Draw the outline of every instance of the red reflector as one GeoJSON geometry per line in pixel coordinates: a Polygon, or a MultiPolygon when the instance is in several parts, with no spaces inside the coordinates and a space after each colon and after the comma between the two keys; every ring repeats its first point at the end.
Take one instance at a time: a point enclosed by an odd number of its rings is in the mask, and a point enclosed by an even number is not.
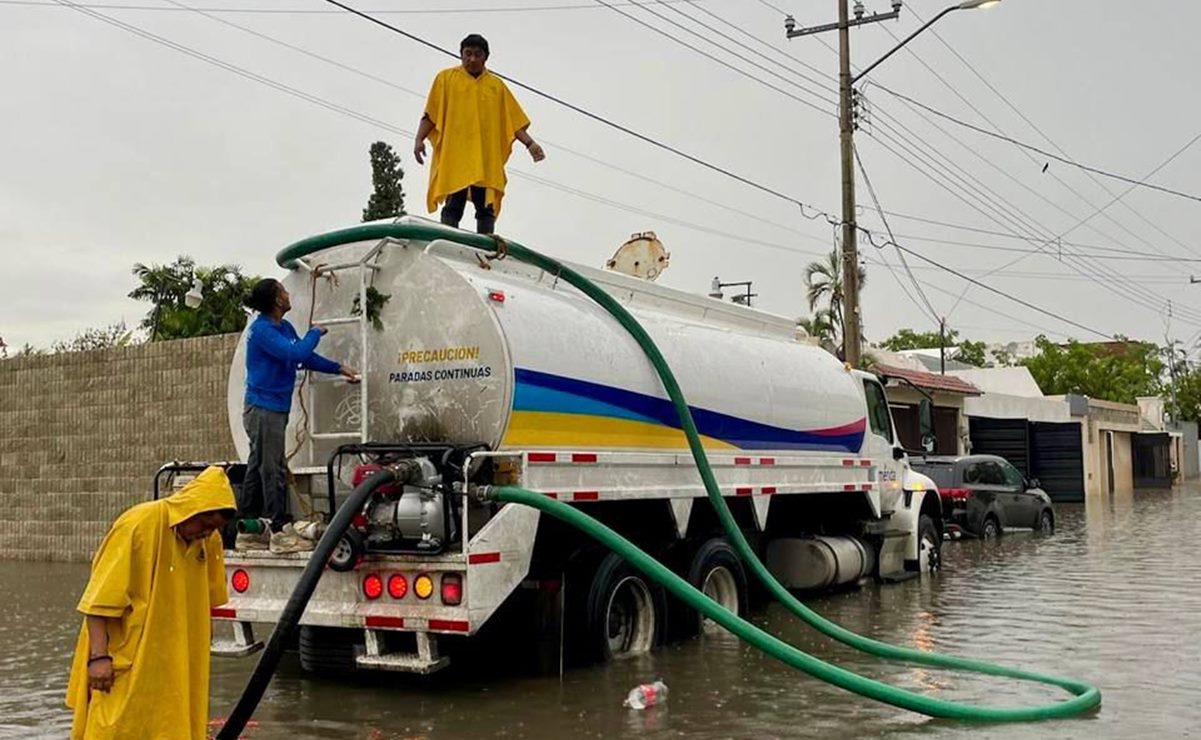
{"type": "Polygon", "coordinates": [[[544,453],[534,452],[528,454],[528,461],[531,463],[552,463],[556,462],[556,453],[544,453]]]}
{"type": "Polygon", "coordinates": [[[593,464],[597,463],[598,457],[595,453],[577,453],[572,455],[572,463],[577,464],[593,464]]]}
{"type": "Polygon", "coordinates": [[[460,574],[454,573],[447,573],[442,576],[441,585],[441,598],[444,605],[452,606],[456,606],[460,604],[462,600],[462,578],[460,574]]]}
{"type": "Polygon", "coordinates": [[[469,564],[482,564],[499,562],[501,559],[501,554],[498,552],[487,552],[483,553],[475,553],[469,554],[468,560],[469,564]]]}
{"type": "Polygon", "coordinates": [[[488,295],[489,299],[495,302],[504,303],[505,299],[505,294],[501,291],[490,291],[488,295]]]}
{"type": "Polygon", "coordinates": [[[238,569],[233,572],[231,579],[231,584],[235,592],[240,593],[245,593],[248,589],[250,585],[250,579],[249,574],[244,570],[238,569]]]}
{"type": "Polygon", "coordinates": [[[578,491],[573,493],[573,500],[578,501],[594,501],[599,499],[599,492],[595,491],[578,491]]]}
{"type": "Polygon", "coordinates": [[[467,632],[470,628],[469,622],[461,620],[429,619],[428,626],[430,630],[467,632]]]}
{"type": "Polygon", "coordinates": [[[401,599],[407,594],[408,588],[408,583],[406,578],[401,574],[393,574],[388,581],[388,591],[390,596],[394,599],[401,599]]]}
{"type": "Polygon", "coordinates": [[[761,492],[765,495],[771,495],[777,492],[777,487],[764,487],[761,492]]]}
{"type": "Polygon", "coordinates": [[[843,466],[853,466],[855,462],[853,459],[843,459],[842,462],[843,466]]]}
{"type": "Polygon", "coordinates": [[[400,617],[372,616],[365,617],[365,626],[371,628],[404,628],[404,619],[400,617]]]}
{"type": "Polygon", "coordinates": [[[735,465],[751,465],[751,458],[747,457],[737,457],[733,460],[735,465]]]}
{"type": "Polygon", "coordinates": [[[759,463],[761,465],[768,466],[775,465],[775,458],[760,458],[759,463]]]}
{"type": "Polygon", "coordinates": [[[382,595],[384,588],[384,584],[382,578],[376,574],[370,574],[364,577],[362,584],[362,590],[367,599],[373,600],[377,599],[382,595]]]}
{"type": "Polygon", "coordinates": [[[844,484],[844,491],[856,491],[857,489],[856,485],[852,483],[847,483],[849,484],[844,484]]]}
{"type": "Polygon", "coordinates": [[[753,494],[753,489],[749,487],[737,487],[736,490],[736,495],[741,496],[749,496],[753,494]]]}
{"type": "Polygon", "coordinates": [[[211,617],[221,619],[236,619],[236,610],[229,608],[221,608],[215,607],[211,609],[211,617]]]}

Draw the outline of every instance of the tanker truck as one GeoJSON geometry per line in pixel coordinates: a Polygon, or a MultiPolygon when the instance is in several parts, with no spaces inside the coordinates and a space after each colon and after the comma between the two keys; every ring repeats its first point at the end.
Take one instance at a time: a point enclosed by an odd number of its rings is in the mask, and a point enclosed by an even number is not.
{"type": "MultiPolygon", "coordinates": [[[[592,662],[649,651],[666,640],[717,628],[676,602],[619,557],[556,520],[524,505],[488,503],[472,492],[491,485],[517,485],[578,507],[637,544],[731,611],[746,613],[752,591],[742,564],[721,530],[672,405],[644,352],[616,319],[554,273],[511,259],[485,258],[474,235],[408,217],[319,235],[294,244],[277,255],[294,306],[289,319],[303,332],[308,323],[328,327],[321,351],[361,369],[361,382],[301,376],[289,420],[288,451],[299,515],[332,515],[352,487],[381,467],[405,460],[407,479],[374,492],[340,540],[300,620],[299,649],[302,668],[322,672],[370,669],[428,674],[448,665],[447,645],[469,645],[483,630],[522,625],[508,640],[541,639],[573,662],[592,662]]],[[[659,347],[683,389],[721,491],[736,521],[774,575],[789,588],[805,591],[855,584],[864,579],[902,580],[938,570],[943,528],[939,497],[933,482],[912,470],[897,437],[883,386],[875,376],[849,367],[799,334],[792,319],[688,293],[617,272],[571,265],[632,313],[659,347]]],[[[276,623],[310,553],[225,552],[231,600],[213,611],[216,655],[249,655],[263,646],[253,629],[276,623]]],[[[233,359],[228,382],[229,425],[240,457],[249,453],[242,425],[245,336],[233,359]]]]}

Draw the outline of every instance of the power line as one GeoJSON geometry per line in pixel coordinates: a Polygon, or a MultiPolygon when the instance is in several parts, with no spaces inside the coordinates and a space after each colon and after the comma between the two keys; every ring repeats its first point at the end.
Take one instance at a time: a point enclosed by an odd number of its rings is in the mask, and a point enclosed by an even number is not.
{"type": "MultiPolygon", "coordinates": [[[[642,26],[672,41],[693,51],[738,74],[827,116],[836,117],[834,113],[743,70],[625,11],[605,0],[596,0],[597,3],[642,26]]],[[[695,35],[691,30],[659,14],[652,9],[636,3],[637,7],[661,19],[695,35]]],[[[812,95],[819,95],[794,82],[784,79],[788,83],[812,95]]],[[[728,50],[722,49],[747,62],[764,70],[762,66],[728,50]]],[[[778,78],[783,79],[772,71],[766,70],[778,78]]],[[[827,103],[833,105],[833,101],[822,100],[827,103]]]]}
{"type": "MultiPolygon", "coordinates": [[[[176,0],[165,0],[177,9],[188,10],[223,25],[233,28],[256,38],[287,49],[371,81],[405,93],[424,101],[426,96],[422,93],[362,69],[316,53],[310,50],[221,17],[211,12],[190,6],[176,0]]],[[[606,168],[655,185],[675,193],[748,218],[758,223],[772,226],[778,229],[790,232],[806,239],[824,242],[816,236],[731,206],[625,168],[602,159],[542,137],[542,141],[559,150],[606,168]]],[[[327,12],[342,13],[336,10],[327,12]]]]}
{"type": "MultiPolygon", "coordinates": [[[[377,15],[426,15],[543,12],[573,11],[586,10],[594,11],[599,9],[594,3],[537,6],[492,6],[465,8],[383,9],[373,9],[367,12],[377,15]]],[[[304,8],[197,7],[204,12],[235,14],[295,15],[326,15],[341,14],[339,10],[304,8]]],[[[76,7],[101,10],[178,11],[178,9],[164,6],[82,3],[75,3],[76,7]]],[[[0,0],[0,5],[40,7],[64,7],[55,0],[0,0]]],[[[633,6],[637,2],[615,2],[619,6],[633,6]]],[[[660,0],[669,3],[684,3],[692,0],[660,0]]]]}
{"type": "MultiPolygon", "coordinates": [[[[923,304],[932,321],[937,324],[940,320],[938,313],[933,307],[917,280],[902,252],[897,249],[897,254],[903,266],[922,302],[918,307],[921,309],[923,304]]],[[[853,151],[855,159],[870,195],[877,209],[880,213],[880,218],[886,229],[890,240],[895,243],[895,237],[883,213],[883,209],[861,159],[857,147],[853,151]]],[[[892,272],[892,266],[885,260],[888,269],[892,272]]]]}
{"type": "MultiPolygon", "coordinates": [[[[1080,163],[1053,153],[1003,134],[996,133],[959,119],[891,89],[879,83],[872,83],[878,88],[896,97],[955,124],[986,136],[1006,142],[1079,169],[1126,183],[1136,187],[1142,187],[1201,203],[1201,196],[1195,195],[1147,182],[1146,178],[1136,179],[1080,163]]],[[[1201,138],[1201,133],[1197,133],[1188,143],[1169,158],[1161,168],[1182,154],[1201,138]]]]}
{"type": "MultiPolygon", "coordinates": [[[[75,4],[67,0],[53,0],[65,7],[72,8],[85,15],[234,74],[339,114],[406,137],[413,137],[412,132],[256,73],[145,30],[137,26],[75,4]]],[[[700,225],[691,220],[679,219],[599,196],[515,169],[513,174],[517,177],[573,195],[639,215],[655,218],[684,228],[783,251],[815,256],[822,253],[803,251],[787,245],[755,239],[744,235],[727,232],[700,225]]]]}
{"type": "MultiPolygon", "coordinates": [[[[505,75],[497,74],[500,78],[532,93],[560,105],[595,121],[626,134],[753,188],[803,208],[805,204],[800,200],[787,195],[716,165],[592,112],[532,86],[505,75]]],[[[345,11],[407,38],[426,47],[458,59],[458,55],[425,39],[336,0],[322,0],[345,11]]]]}
{"type": "MultiPolygon", "coordinates": [[[[1063,156],[1068,156],[1066,150],[1056,142],[1027,116],[1006,96],[998,89],[949,43],[936,31],[931,31],[936,39],[954,55],[957,59],[1008,107],[1049,144],[1063,156]]],[[[1122,206],[1154,230],[1187,251],[1196,253],[1195,249],[1166,231],[1157,223],[1123,201],[1122,206]]],[[[1091,181],[1109,195],[1114,195],[1103,182],[1091,173],[1086,173],[1091,181]]],[[[1111,217],[1105,216],[1133,235],[1138,236],[1111,217]]],[[[1055,176],[1056,181],[1067,186],[1059,177],[1055,176]]],[[[1088,201],[1077,194],[1083,200],[1088,201]]]]}
{"type": "MultiPolygon", "coordinates": [[[[905,157],[881,141],[877,140],[885,149],[902,160],[906,164],[970,207],[995,221],[995,217],[985,211],[955,190],[939,180],[920,166],[914,164],[905,157]]],[[[1139,294],[1129,291],[1129,286],[1118,284],[1105,286],[1115,295],[1158,314],[1162,311],[1157,305],[1148,302],[1158,298],[1153,295],[1139,294]]],[[[1070,263],[1064,263],[1082,275],[1086,274],[1077,267],[1070,263]]],[[[1201,321],[1201,314],[1195,312],[1191,317],[1196,321],[1201,321]]],[[[908,146],[900,142],[894,142],[903,148],[908,146]]],[[[1032,244],[1037,243],[1035,239],[1029,238],[1032,244]]]]}
{"type": "MultiPolygon", "coordinates": [[[[892,242],[891,246],[926,262],[940,269],[1008,300],[1069,325],[1076,327],[1105,338],[1114,338],[1111,335],[1078,322],[1014,296],[938,262],[916,251],[892,242]]],[[[891,245],[887,243],[878,244],[870,231],[862,230],[865,234],[870,243],[879,250],[891,245]]]]}

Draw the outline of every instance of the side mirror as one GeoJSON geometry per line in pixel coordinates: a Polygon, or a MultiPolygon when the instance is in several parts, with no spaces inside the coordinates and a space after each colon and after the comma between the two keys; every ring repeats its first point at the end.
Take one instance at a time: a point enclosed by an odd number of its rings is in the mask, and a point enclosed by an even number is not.
{"type": "Polygon", "coordinates": [[[1028,481],[1028,488],[1041,488],[1041,482],[1038,478],[1033,478],[1028,481]]]}
{"type": "Polygon", "coordinates": [[[919,429],[921,441],[923,446],[927,452],[933,452],[936,440],[934,429],[933,408],[930,400],[923,398],[919,404],[919,429]]]}

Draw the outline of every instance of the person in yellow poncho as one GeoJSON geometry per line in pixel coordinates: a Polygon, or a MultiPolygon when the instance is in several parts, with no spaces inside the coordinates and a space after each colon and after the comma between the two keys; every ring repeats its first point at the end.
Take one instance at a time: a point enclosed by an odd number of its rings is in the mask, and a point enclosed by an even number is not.
{"type": "Polygon", "coordinates": [[[510,155],[513,141],[518,140],[526,147],[535,163],[545,159],[544,149],[528,135],[529,119],[502,79],[485,69],[490,52],[488,42],[479,34],[470,34],[460,44],[461,65],[441,71],[433,82],[416,136],[414,154],[419,164],[424,164],[426,154],[425,141],[428,137],[433,145],[427,205],[430,214],[442,203],[441,222],[457,228],[469,197],[475,206],[478,233],[493,233],[507,182],[504,167],[510,155]]]}
{"type": "Polygon", "coordinates": [[[220,529],[235,516],[235,497],[228,478],[221,468],[209,467],[174,495],[127,509],[113,524],[93,558],[90,579],[77,608],[85,617],[77,642],[67,693],[66,705],[73,710],[72,740],[204,740],[208,718],[210,654],[210,609],[228,601],[220,529]]]}

